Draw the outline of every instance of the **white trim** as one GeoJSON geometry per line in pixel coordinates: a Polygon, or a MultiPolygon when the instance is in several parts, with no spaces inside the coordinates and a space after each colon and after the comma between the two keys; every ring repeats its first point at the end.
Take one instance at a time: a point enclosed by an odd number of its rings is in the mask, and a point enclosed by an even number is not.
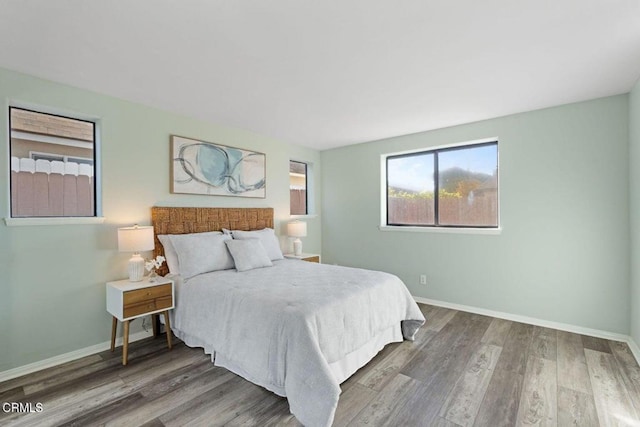
{"type": "Polygon", "coordinates": [[[631,336],[629,336],[627,342],[628,345],[634,357],[639,364],[640,364],[640,349],[637,344],[631,336]]]}
{"type": "Polygon", "coordinates": [[[488,228],[444,227],[432,227],[426,226],[422,227],[418,226],[398,226],[380,225],[378,230],[387,232],[391,231],[410,232],[442,233],[463,234],[501,235],[502,231],[502,227],[494,228],[488,228]]]}
{"type": "Polygon", "coordinates": [[[29,110],[39,113],[43,113],[52,115],[61,116],[65,118],[75,119],[85,121],[90,121],[94,122],[100,118],[99,116],[86,114],[85,112],[81,112],[64,108],[52,107],[45,105],[23,101],[18,99],[10,98],[6,98],[7,113],[8,111],[8,107],[12,107],[29,110]]]}
{"type": "MultiPolygon", "coordinates": [[[[519,315],[480,308],[414,296],[414,298],[417,302],[437,306],[483,315],[549,328],[611,340],[629,343],[631,339],[630,336],[622,334],[606,331],[582,327],[580,326],[545,320],[519,315]]],[[[640,351],[638,351],[637,355],[640,355],[640,351]]],[[[636,355],[637,361],[639,359],[636,355]]]]}
{"type": "Polygon", "coordinates": [[[290,218],[295,219],[303,219],[307,218],[310,219],[317,218],[318,216],[318,214],[307,214],[303,215],[290,215],[290,218]]]}
{"type": "MultiPolygon", "coordinates": [[[[56,356],[40,361],[1,372],[0,373],[0,383],[15,378],[33,373],[41,370],[59,365],[110,349],[111,343],[109,340],[108,341],[56,356]]],[[[129,336],[129,343],[141,340],[149,337],[154,334],[150,331],[141,331],[129,336]]],[[[122,346],[122,337],[118,337],[116,341],[116,346],[122,346]]]]}
{"type": "Polygon", "coordinates": [[[10,227],[19,226],[31,226],[54,225],[75,225],[98,224],[104,223],[106,217],[26,217],[24,218],[4,218],[5,224],[10,227]]]}

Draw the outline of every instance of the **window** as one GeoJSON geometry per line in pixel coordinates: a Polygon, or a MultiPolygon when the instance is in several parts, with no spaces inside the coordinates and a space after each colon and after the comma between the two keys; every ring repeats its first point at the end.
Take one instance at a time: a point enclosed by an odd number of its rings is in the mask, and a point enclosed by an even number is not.
{"type": "Polygon", "coordinates": [[[307,163],[296,161],[290,161],[290,168],[289,172],[290,184],[290,215],[306,215],[309,213],[308,208],[308,181],[307,177],[308,167],[307,163]]]}
{"type": "Polygon", "coordinates": [[[385,168],[386,174],[386,225],[393,226],[449,227],[470,228],[498,228],[498,145],[497,141],[456,146],[425,151],[386,156],[385,168]]]}
{"type": "Polygon", "coordinates": [[[13,107],[9,107],[9,116],[11,133],[10,142],[11,175],[10,180],[11,194],[10,201],[12,218],[50,217],[96,217],[96,123],[89,121],[34,111],[13,107]]]}

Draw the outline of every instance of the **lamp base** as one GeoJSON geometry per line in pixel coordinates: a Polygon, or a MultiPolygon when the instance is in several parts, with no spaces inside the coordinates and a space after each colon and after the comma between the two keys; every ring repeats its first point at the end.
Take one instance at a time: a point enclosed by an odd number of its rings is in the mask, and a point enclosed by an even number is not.
{"type": "Polygon", "coordinates": [[[300,239],[298,238],[296,238],[293,242],[294,251],[294,255],[299,256],[302,254],[302,243],[300,239]]]}
{"type": "Polygon", "coordinates": [[[136,252],[129,261],[128,265],[129,281],[133,282],[137,282],[142,280],[144,275],[145,266],[145,262],[143,258],[136,252]]]}

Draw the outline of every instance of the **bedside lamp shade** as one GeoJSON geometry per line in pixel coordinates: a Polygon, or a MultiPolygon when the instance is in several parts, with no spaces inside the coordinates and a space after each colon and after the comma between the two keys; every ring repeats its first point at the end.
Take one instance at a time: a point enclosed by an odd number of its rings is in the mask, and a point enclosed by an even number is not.
{"type": "Polygon", "coordinates": [[[132,252],[133,254],[129,262],[128,268],[129,274],[129,280],[133,282],[142,280],[144,273],[144,259],[140,256],[140,252],[154,249],[154,234],[153,227],[149,226],[140,226],[136,225],[132,227],[124,227],[118,229],[118,247],[120,252],[132,252]]]}
{"type": "Polygon", "coordinates": [[[302,243],[299,237],[303,237],[307,236],[307,223],[303,221],[294,221],[287,224],[287,232],[288,236],[296,238],[293,243],[294,249],[294,253],[296,256],[300,256],[302,252],[302,243]]]}

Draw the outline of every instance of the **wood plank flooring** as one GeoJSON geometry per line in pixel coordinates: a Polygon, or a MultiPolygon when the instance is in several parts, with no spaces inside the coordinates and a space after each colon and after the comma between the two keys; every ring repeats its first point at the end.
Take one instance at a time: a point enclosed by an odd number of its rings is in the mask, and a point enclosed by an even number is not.
{"type": "MultiPolygon", "coordinates": [[[[421,304],[428,321],[418,332],[416,341],[388,345],[367,365],[341,385],[342,391],[334,422],[335,426],[569,426],[599,426],[640,425],[640,369],[627,344],[421,304]]],[[[0,426],[301,426],[290,413],[286,400],[221,368],[215,367],[201,349],[192,349],[179,342],[168,352],[164,338],[141,340],[130,345],[129,366],[121,366],[121,349],[89,356],[66,364],[0,383],[0,402],[32,403],[32,413],[8,413],[0,410],[0,426]],[[42,411],[37,411],[36,403],[42,403],[42,411]]]]}

